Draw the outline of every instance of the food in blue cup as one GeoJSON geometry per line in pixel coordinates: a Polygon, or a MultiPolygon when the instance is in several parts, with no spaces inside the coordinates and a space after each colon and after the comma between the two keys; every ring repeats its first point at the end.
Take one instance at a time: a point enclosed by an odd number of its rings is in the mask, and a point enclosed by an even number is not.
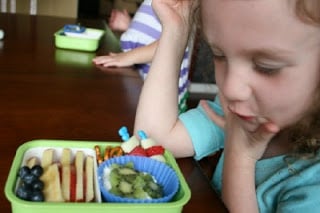
{"type": "Polygon", "coordinates": [[[169,202],[177,192],[179,188],[179,179],[175,171],[167,164],[148,157],[124,155],[126,156],[115,157],[108,160],[99,165],[98,172],[98,180],[103,200],[107,202],[136,203],[158,203],[169,202]]]}

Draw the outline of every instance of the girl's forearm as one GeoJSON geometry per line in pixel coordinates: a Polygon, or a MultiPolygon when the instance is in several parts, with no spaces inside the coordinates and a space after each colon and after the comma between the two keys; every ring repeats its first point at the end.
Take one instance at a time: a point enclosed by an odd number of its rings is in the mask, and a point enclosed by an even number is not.
{"type": "Polygon", "coordinates": [[[225,157],[223,173],[222,194],[222,198],[226,206],[230,212],[243,213],[258,213],[259,211],[256,197],[255,182],[255,161],[251,159],[247,158],[241,158],[238,153],[236,154],[229,150],[225,150],[225,157]]]}
{"type": "Polygon", "coordinates": [[[161,37],[158,42],[158,46],[153,58],[152,63],[141,93],[136,115],[135,128],[136,130],[140,129],[144,129],[160,142],[167,138],[177,121],[178,117],[178,83],[180,67],[185,48],[187,42],[181,39],[177,41],[174,40],[171,33],[164,30],[161,37]]]}

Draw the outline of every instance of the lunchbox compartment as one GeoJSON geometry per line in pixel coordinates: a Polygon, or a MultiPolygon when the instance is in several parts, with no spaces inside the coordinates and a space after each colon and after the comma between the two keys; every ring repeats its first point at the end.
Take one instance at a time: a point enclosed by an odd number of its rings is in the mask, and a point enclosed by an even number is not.
{"type": "MultiPolygon", "coordinates": [[[[53,162],[56,163],[60,163],[61,158],[63,150],[68,148],[71,152],[71,165],[73,165],[75,160],[75,156],[77,152],[83,152],[84,156],[84,162],[86,158],[87,157],[91,156],[93,159],[94,184],[94,202],[101,202],[101,193],[99,187],[97,176],[97,164],[96,155],[93,149],[87,148],[81,148],[53,147],[47,146],[49,147],[34,147],[27,150],[26,151],[23,155],[23,157],[22,162],[20,167],[27,165],[27,161],[32,158],[34,158],[34,157],[38,159],[38,163],[41,164],[41,160],[43,157],[43,153],[47,150],[53,150],[53,162]]],[[[17,178],[15,190],[16,191],[20,183],[20,178],[17,178]]],[[[85,162],[82,163],[85,164],[85,162]]]]}

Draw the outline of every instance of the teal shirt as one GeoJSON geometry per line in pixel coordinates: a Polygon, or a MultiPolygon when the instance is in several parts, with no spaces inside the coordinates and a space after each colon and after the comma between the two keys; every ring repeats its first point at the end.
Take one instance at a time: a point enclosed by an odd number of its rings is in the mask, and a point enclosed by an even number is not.
{"type": "MultiPolygon", "coordinates": [[[[309,213],[320,212],[320,150],[315,158],[306,160],[300,159],[295,159],[284,156],[278,156],[266,159],[259,160],[256,164],[256,189],[258,205],[261,213],[287,212],[294,213],[309,213]]],[[[187,129],[192,141],[195,151],[194,159],[198,160],[219,150],[224,148],[224,135],[223,130],[215,125],[206,115],[203,109],[200,106],[180,115],[180,119],[187,129]]],[[[217,193],[221,195],[222,181],[222,175],[224,155],[222,154],[213,176],[212,184],[217,193]]],[[[218,98],[214,102],[208,103],[218,114],[223,115],[223,114],[218,98]]]]}

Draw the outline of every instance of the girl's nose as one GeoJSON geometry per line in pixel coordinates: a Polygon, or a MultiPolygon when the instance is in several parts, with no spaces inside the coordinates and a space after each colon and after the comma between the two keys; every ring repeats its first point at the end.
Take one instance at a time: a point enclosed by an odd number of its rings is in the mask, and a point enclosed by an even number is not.
{"type": "Polygon", "coordinates": [[[252,94],[252,90],[250,85],[250,72],[244,68],[238,67],[240,66],[236,67],[229,66],[227,72],[225,72],[224,81],[222,86],[221,91],[224,95],[229,101],[244,101],[249,99],[252,94]]]}

